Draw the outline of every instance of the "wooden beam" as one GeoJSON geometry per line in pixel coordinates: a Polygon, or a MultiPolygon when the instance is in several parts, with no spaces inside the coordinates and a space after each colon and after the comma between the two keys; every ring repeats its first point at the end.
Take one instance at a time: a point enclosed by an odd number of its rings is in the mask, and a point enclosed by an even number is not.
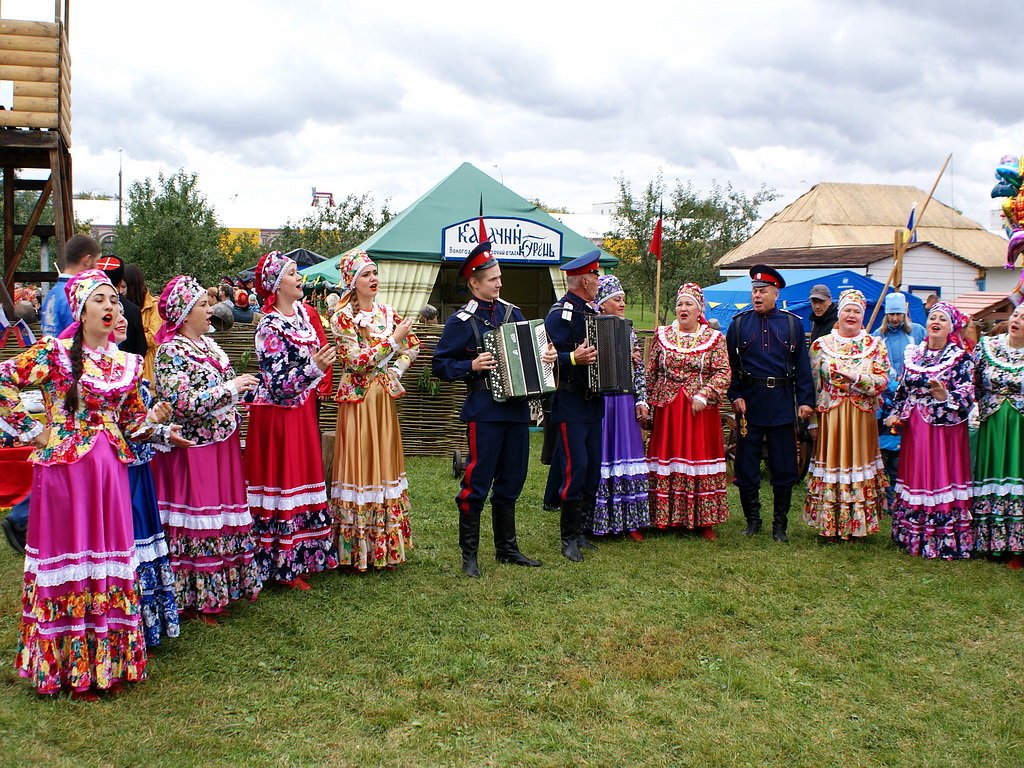
{"type": "Polygon", "coordinates": [[[13,102],[13,112],[21,112],[58,113],[59,99],[55,98],[28,97],[15,95],[13,102]]]}
{"type": "Polygon", "coordinates": [[[0,49],[0,65],[32,67],[59,68],[61,59],[59,53],[28,51],[8,50],[0,49]]]}
{"type": "Polygon", "coordinates": [[[44,271],[18,271],[14,273],[12,281],[29,282],[42,282],[51,283],[56,282],[57,276],[56,271],[42,272],[44,271]]]}
{"type": "Polygon", "coordinates": [[[4,80],[38,82],[59,82],[60,69],[54,67],[22,66],[2,65],[0,68],[0,80],[4,80]]]}
{"type": "Polygon", "coordinates": [[[13,300],[7,286],[0,280],[0,305],[2,305],[5,313],[10,321],[14,322],[14,309],[13,300]]]}
{"type": "Polygon", "coordinates": [[[55,98],[59,97],[59,83],[36,83],[14,82],[13,93],[14,97],[55,98]]]}
{"type": "Polygon", "coordinates": [[[22,35],[36,37],[58,38],[60,34],[60,25],[56,22],[46,22],[0,19],[0,35],[22,35]]]}
{"type": "MultiPolygon", "coordinates": [[[[33,230],[33,234],[41,238],[54,237],[55,235],[55,226],[47,224],[37,224],[33,230]]],[[[13,224],[13,233],[16,235],[23,235],[26,230],[26,225],[18,224],[13,224]]]]}
{"type": "MultiPolygon", "coordinates": [[[[20,150],[29,149],[39,149],[46,150],[59,146],[59,134],[39,131],[0,131],[0,149],[8,148],[20,150]]],[[[48,165],[40,166],[19,166],[15,163],[15,167],[49,167],[48,165]]],[[[45,160],[45,153],[42,154],[45,160]]]]}
{"type": "Polygon", "coordinates": [[[5,278],[8,283],[13,282],[13,276],[23,256],[29,240],[33,236],[35,228],[39,221],[51,194],[52,184],[52,174],[50,179],[47,179],[39,197],[25,225],[20,239],[14,252],[12,262],[6,266],[5,278]]]}
{"type": "Polygon", "coordinates": [[[15,190],[28,190],[41,191],[48,185],[49,181],[48,179],[25,179],[17,178],[15,181],[15,190]]]}
{"type": "Polygon", "coordinates": [[[54,227],[58,251],[63,254],[64,246],[71,233],[67,224],[65,201],[70,198],[70,189],[66,189],[66,179],[63,166],[63,152],[61,148],[50,149],[50,158],[51,178],[53,182],[53,194],[55,202],[54,209],[54,227]]]}
{"type": "Polygon", "coordinates": [[[39,128],[54,129],[59,127],[59,115],[55,112],[31,112],[8,110],[2,110],[0,114],[0,125],[15,128],[39,128]]]}
{"type": "Polygon", "coordinates": [[[4,274],[15,271],[10,268],[13,262],[14,242],[15,235],[14,231],[15,203],[15,189],[14,185],[15,167],[3,167],[3,200],[4,204],[3,219],[3,240],[4,274]]]}
{"type": "Polygon", "coordinates": [[[57,38],[33,37],[21,35],[0,35],[0,50],[19,51],[30,51],[50,53],[59,53],[59,43],[57,38]]]}

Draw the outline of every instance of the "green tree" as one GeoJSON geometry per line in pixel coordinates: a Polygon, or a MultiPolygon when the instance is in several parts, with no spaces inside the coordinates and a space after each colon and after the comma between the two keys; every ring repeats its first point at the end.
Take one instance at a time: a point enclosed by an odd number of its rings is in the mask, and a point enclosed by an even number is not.
{"type": "Polygon", "coordinates": [[[281,229],[274,243],[274,248],[283,252],[302,247],[328,258],[336,256],[358,245],[387,223],[393,216],[386,202],[377,210],[372,197],[368,194],[358,195],[350,194],[336,206],[319,206],[309,215],[297,222],[288,221],[281,229]]]}
{"type": "Polygon", "coordinates": [[[776,199],[777,193],[764,185],[752,195],[714,182],[706,194],[700,192],[690,183],[678,183],[669,191],[660,173],[636,195],[624,177],[619,177],[619,202],[614,218],[616,230],[609,234],[608,248],[623,261],[619,272],[626,288],[636,294],[649,298],[651,309],[657,309],[655,294],[657,260],[646,251],[664,201],[661,305],[663,316],[677,287],[684,282],[695,282],[703,286],[720,281],[715,264],[719,258],[750,236],[762,205],[776,199]]]}
{"type": "Polygon", "coordinates": [[[169,176],[159,174],[155,184],[150,178],[132,183],[129,188],[125,224],[115,227],[116,246],[115,251],[126,263],[133,263],[139,266],[153,290],[158,291],[172,277],[182,274],[191,275],[205,285],[213,284],[219,277],[250,265],[235,267],[221,249],[224,230],[219,224],[213,209],[199,190],[197,174],[190,174],[181,169],[169,176]]]}

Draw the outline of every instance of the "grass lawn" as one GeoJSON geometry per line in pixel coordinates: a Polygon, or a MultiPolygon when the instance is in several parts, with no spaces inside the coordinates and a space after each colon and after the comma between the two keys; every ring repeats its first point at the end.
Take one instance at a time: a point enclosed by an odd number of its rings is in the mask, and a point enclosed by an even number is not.
{"type": "Polygon", "coordinates": [[[888,541],[888,528],[864,542],[820,547],[806,524],[792,518],[789,546],[742,537],[738,504],[716,543],[674,535],[653,535],[643,542],[608,540],[582,564],[572,564],[557,553],[557,515],[540,510],[544,467],[534,463],[519,511],[523,551],[545,560],[540,570],[495,565],[489,543],[480,554],[484,579],[471,581],[460,574],[448,459],[409,460],[416,542],[410,561],[395,572],[355,576],[330,573],[311,578],[315,591],[301,594],[271,587],[255,604],[239,605],[220,627],[190,623],[152,654],[148,680],[111,699],[92,704],[41,699],[12,671],[22,565],[5,544],[0,550],[0,765],[81,766],[785,766],[1020,766],[1024,760],[1022,574],[988,561],[927,562],[900,554],[888,541]]]}

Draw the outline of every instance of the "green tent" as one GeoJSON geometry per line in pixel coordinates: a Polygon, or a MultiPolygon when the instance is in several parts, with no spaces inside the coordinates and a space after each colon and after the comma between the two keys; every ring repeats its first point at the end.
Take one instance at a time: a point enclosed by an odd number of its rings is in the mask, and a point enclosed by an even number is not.
{"type": "MultiPolygon", "coordinates": [[[[564,277],[557,266],[596,248],[594,244],[469,163],[465,163],[358,246],[378,262],[381,280],[381,300],[395,307],[400,314],[413,314],[427,302],[439,307],[443,317],[467,299],[465,286],[455,277],[460,261],[476,242],[476,228],[481,199],[486,225],[503,272],[503,297],[522,307],[527,316],[540,316],[564,289],[564,277]]],[[[307,280],[319,278],[335,284],[340,281],[338,266],[340,255],[302,271],[307,280]]],[[[599,264],[606,269],[619,263],[614,256],[602,251],[599,264]]]]}

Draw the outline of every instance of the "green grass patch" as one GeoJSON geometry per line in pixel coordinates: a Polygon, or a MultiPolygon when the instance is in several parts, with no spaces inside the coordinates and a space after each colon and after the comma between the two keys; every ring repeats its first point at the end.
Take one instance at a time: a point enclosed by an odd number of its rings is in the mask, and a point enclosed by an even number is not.
{"type": "Polygon", "coordinates": [[[824,547],[793,513],[789,546],[742,536],[738,503],[716,542],[672,534],[652,534],[643,542],[609,538],[580,565],[559,556],[557,514],[540,510],[545,468],[534,462],[518,511],[522,550],[545,561],[539,570],[494,564],[489,522],[483,526],[480,581],[460,576],[450,459],[409,459],[415,545],[409,562],[395,571],[358,576],[329,573],[310,578],[315,590],[304,594],[270,587],[255,604],[237,605],[222,626],[183,625],[181,637],[154,650],[147,680],[115,698],[92,704],[38,698],[13,670],[22,564],[6,546],[0,552],[0,765],[93,766],[774,766],[1019,766],[1024,760],[1022,576],[990,561],[926,562],[897,552],[884,531],[863,542],[824,547]]]}

